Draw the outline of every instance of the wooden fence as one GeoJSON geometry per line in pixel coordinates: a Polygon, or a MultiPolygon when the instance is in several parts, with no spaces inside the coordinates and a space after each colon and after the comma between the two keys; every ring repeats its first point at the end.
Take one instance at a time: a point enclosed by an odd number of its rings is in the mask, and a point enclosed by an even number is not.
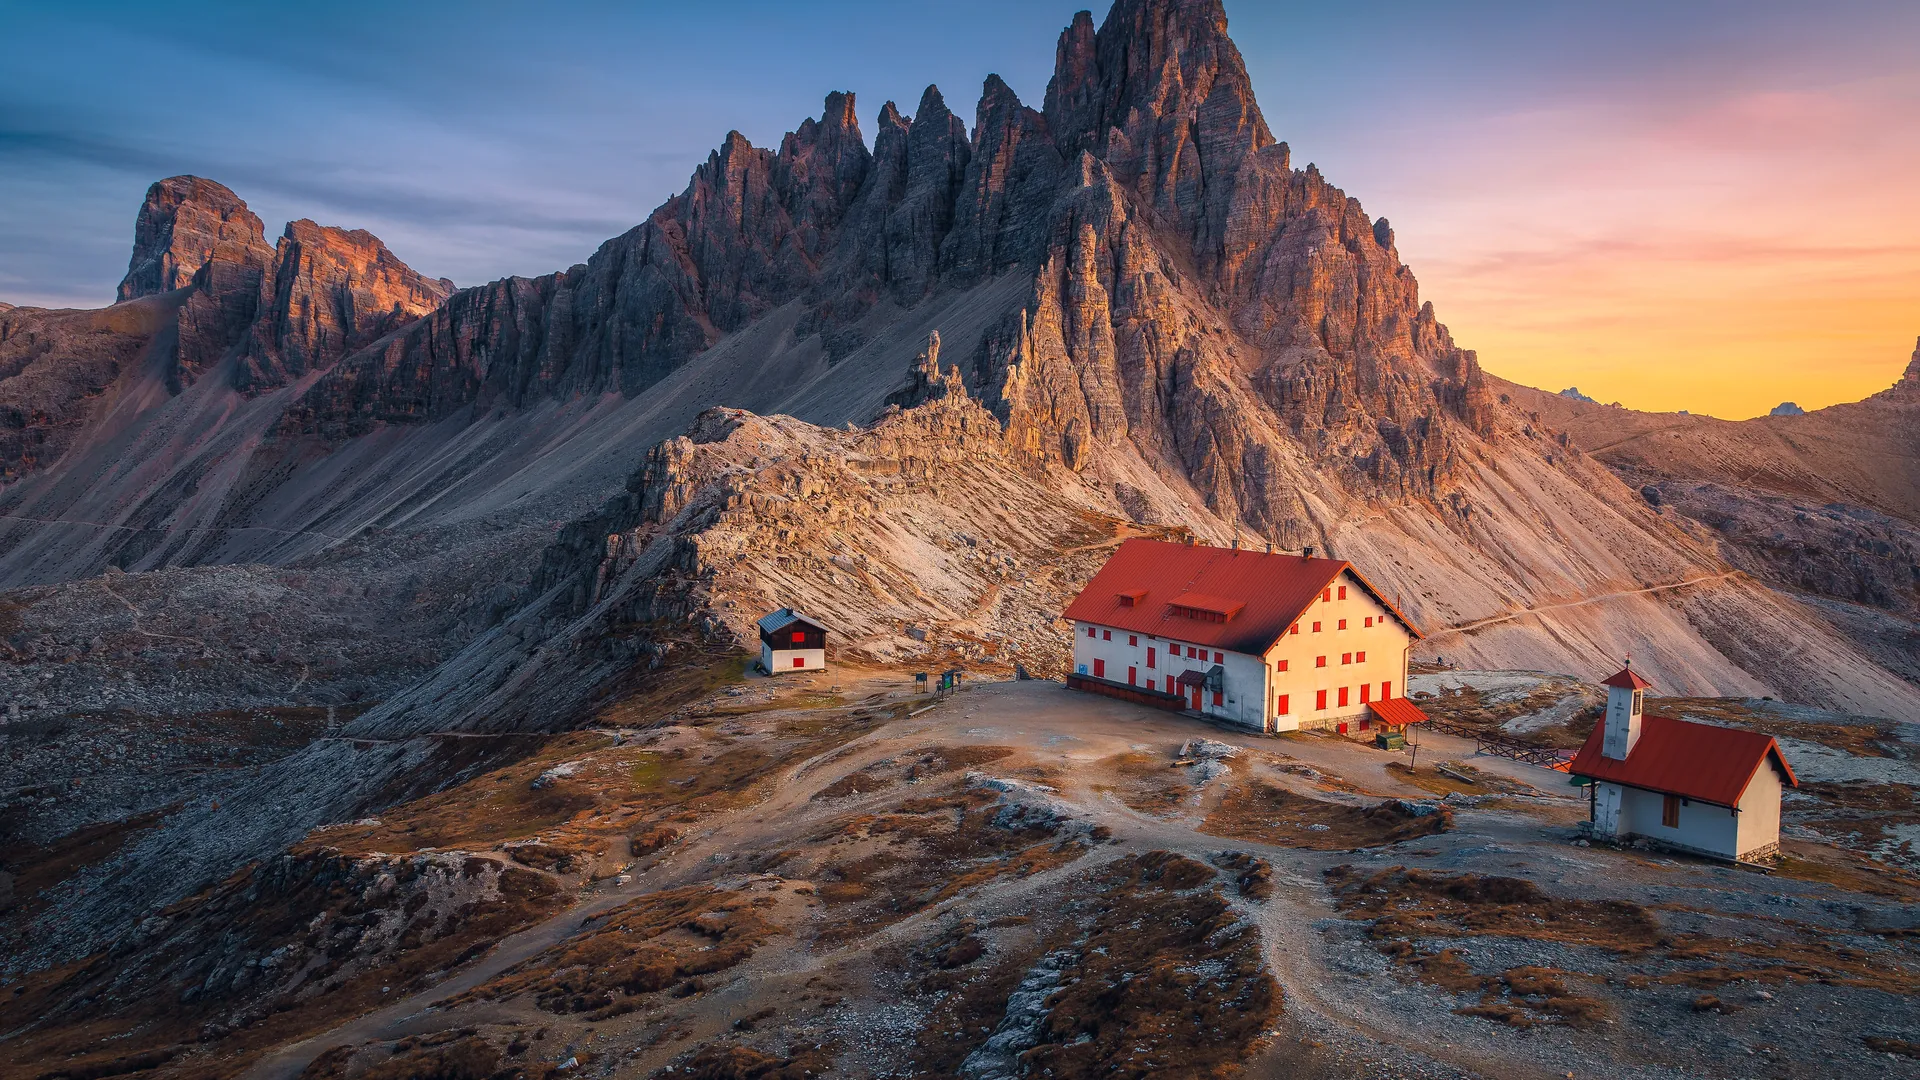
{"type": "Polygon", "coordinates": [[[1574,755],[1572,751],[1529,744],[1487,733],[1483,728],[1436,719],[1429,719],[1423,726],[1442,733],[1473,739],[1476,744],[1476,753],[1483,753],[1536,765],[1562,772],[1568,771],[1574,755]]]}

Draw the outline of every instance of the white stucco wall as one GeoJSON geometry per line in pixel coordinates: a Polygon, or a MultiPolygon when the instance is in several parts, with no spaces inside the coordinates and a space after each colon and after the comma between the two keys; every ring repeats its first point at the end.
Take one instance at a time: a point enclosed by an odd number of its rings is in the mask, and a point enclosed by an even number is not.
{"type": "Polygon", "coordinates": [[[1369,701],[1379,699],[1384,682],[1394,698],[1406,696],[1407,672],[1412,636],[1400,622],[1347,571],[1333,584],[1333,600],[1316,599],[1300,617],[1300,633],[1284,635],[1266,655],[1272,674],[1269,702],[1276,710],[1280,694],[1288,697],[1288,714],[1280,719],[1277,730],[1328,726],[1357,721],[1366,713],[1366,702],[1361,702],[1360,687],[1366,685],[1369,701]],[[1327,709],[1318,708],[1318,691],[1327,690],[1327,709]],[[1339,689],[1348,689],[1348,705],[1339,705],[1339,689]],[[1278,671],[1278,661],[1287,660],[1287,671],[1278,671]],[[1317,667],[1316,660],[1324,655],[1327,667],[1317,667]],[[1344,600],[1338,593],[1342,585],[1348,590],[1344,600]],[[1312,626],[1317,621],[1322,628],[1316,633],[1312,626]],[[1366,661],[1356,659],[1364,651],[1366,661]]]}
{"type": "Polygon", "coordinates": [[[1740,856],[1778,844],[1784,784],[1770,757],[1758,771],[1741,798],[1736,845],[1740,856]]]}
{"type": "Polygon", "coordinates": [[[825,649],[795,650],[776,650],[763,641],[761,662],[764,669],[776,675],[794,671],[817,670],[826,668],[825,649]],[[794,664],[796,657],[803,661],[799,667],[794,664]]]}
{"type": "MultiPolygon", "coordinates": [[[[1599,782],[1595,794],[1594,828],[1597,833],[1625,838],[1641,837],[1732,859],[1742,851],[1738,835],[1742,818],[1730,808],[1693,800],[1681,800],[1676,828],[1662,824],[1665,798],[1663,794],[1606,782],[1599,782]]],[[[1775,832],[1777,836],[1777,798],[1775,808],[1775,832]]]]}
{"type": "Polygon", "coordinates": [[[1332,585],[1332,600],[1316,599],[1300,619],[1300,633],[1283,635],[1263,657],[1208,648],[1206,659],[1185,657],[1186,648],[1198,644],[1083,622],[1073,623],[1074,666],[1077,673],[1127,685],[1131,668],[1134,685],[1165,692],[1178,692],[1170,682],[1190,667],[1205,670],[1217,662],[1224,668],[1223,703],[1215,707],[1210,693],[1202,693],[1202,713],[1254,729],[1283,731],[1358,721],[1386,683],[1392,697],[1405,697],[1411,633],[1348,572],[1332,585]],[[1320,690],[1327,690],[1327,708],[1316,707],[1320,690]],[[1339,705],[1339,689],[1348,689],[1348,704],[1339,705]],[[1326,668],[1315,666],[1319,656],[1327,657],[1326,668]],[[1367,701],[1361,701],[1361,685],[1367,687],[1367,701]],[[1284,672],[1277,666],[1283,658],[1288,664],[1284,672]],[[1150,649],[1155,666],[1146,666],[1150,649]],[[1278,708],[1284,694],[1287,708],[1278,708]]]}

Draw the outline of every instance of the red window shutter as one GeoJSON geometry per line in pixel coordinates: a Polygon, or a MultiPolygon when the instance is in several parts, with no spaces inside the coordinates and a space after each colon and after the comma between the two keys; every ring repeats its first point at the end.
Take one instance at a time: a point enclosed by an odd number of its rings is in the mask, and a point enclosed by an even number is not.
{"type": "Polygon", "coordinates": [[[1096,657],[1093,662],[1093,673],[1095,677],[1104,677],[1104,660],[1096,657]]]}
{"type": "Polygon", "coordinates": [[[1348,628],[1347,626],[1348,620],[1344,619],[1338,620],[1337,630],[1344,630],[1348,628]]]}
{"type": "Polygon", "coordinates": [[[1146,688],[1150,691],[1155,690],[1156,686],[1156,680],[1150,677],[1146,682],[1146,688]]]}
{"type": "Polygon", "coordinates": [[[1129,685],[1134,685],[1137,681],[1137,667],[1129,666],[1128,671],[1128,681],[1129,685]]]}
{"type": "Polygon", "coordinates": [[[1214,706],[1218,707],[1223,705],[1223,692],[1217,690],[1212,693],[1212,702],[1214,706]]]}
{"type": "Polygon", "coordinates": [[[1327,708],[1327,690],[1318,690],[1316,698],[1316,710],[1324,710],[1327,708]]]}
{"type": "Polygon", "coordinates": [[[1373,624],[1373,617],[1370,616],[1365,618],[1364,622],[1364,626],[1370,628],[1373,624]]]}
{"type": "MultiPolygon", "coordinates": [[[[1156,651],[1154,647],[1149,647],[1147,653],[1146,666],[1150,669],[1156,668],[1156,651]]],[[[1151,679],[1149,685],[1151,688],[1151,679]]]]}
{"type": "Polygon", "coordinates": [[[1102,640],[1111,640],[1112,636],[1110,630],[1102,630],[1102,640]]]}
{"type": "Polygon", "coordinates": [[[1277,662],[1277,666],[1276,670],[1280,672],[1285,672],[1289,670],[1289,661],[1286,659],[1282,659],[1277,662]]]}
{"type": "Polygon", "coordinates": [[[1223,653],[1219,651],[1215,651],[1213,655],[1213,659],[1215,663],[1223,663],[1223,653]]]}
{"type": "Polygon", "coordinates": [[[1198,658],[1199,654],[1197,650],[1192,646],[1188,646],[1186,652],[1187,658],[1198,658]]]}
{"type": "Polygon", "coordinates": [[[1381,700],[1386,700],[1392,697],[1391,691],[1392,685],[1391,681],[1383,681],[1381,684],[1381,691],[1380,696],[1381,700]]]}
{"type": "Polygon", "coordinates": [[[1331,602],[1332,598],[1332,592],[1331,587],[1323,591],[1323,602],[1331,602]]]}
{"type": "Polygon", "coordinates": [[[1365,731],[1370,730],[1371,724],[1371,718],[1363,715],[1359,722],[1359,727],[1361,731],[1365,731]]]}
{"type": "Polygon", "coordinates": [[[1286,694],[1279,694],[1277,701],[1277,707],[1276,711],[1278,715],[1284,715],[1288,714],[1290,705],[1290,695],[1286,694]]]}
{"type": "Polygon", "coordinates": [[[1366,652],[1363,650],[1355,653],[1355,663],[1366,663],[1366,652]]]}
{"type": "Polygon", "coordinates": [[[1317,656],[1315,664],[1316,668],[1325,668],[1327,665],[1327,656],[1317,656]]]}
{"type": "Polygon", "coordinates": [[[1352,653],[1343,653],[1341,662],[1344,666],[1352,663],[1352,653]]]}
{"type": "Polygon", "coordinates": [[[1347,588],[1344,584],[1338,587],[1338,599],[1343,600],[1347,599],[1347,588]]]}
{"type": "Polygon", "coordinates": [[[1345,708],[1349,703],[1349,687],[1343,687],[1338,688],[1338,705],[1345,708]]]}
{"type": "Polygon", "coordinates": [[[1298,635],[1300,632],[1300,628],[1299,623],[1296,622],[1291,625],[1289,632],[1293,635],[1298,635]]]}
{"type": "Polygon", "coordinates": [[[792,641],[796,644],[800,644],[804,642],[805,636],[804,632],[800,631],[795,631],[792,635],[792,641]]]}
{"type": "Polygon", "coordinates": [[[804,657],[795,657],[793,661],[793,667],[798,668],[804,667],[805,662],[804,657]]]}
{"type": "Polygon", "coordinates": [[[1369,700],[1371,688],[1370,684],[1360,684],[1360,704],[1369,704],[1369,700]]]}
{"type": "Polygon", "coordinates": [[[1095,636],[1095,628],[1092,626],[1088,626],[1086,632],[1087,637],[1092,638],[1095,636]]]}
{"type": "Polygon", "coordinates": [[[1128,643],[1130,647],[1137,647],[1138,643],[1137,635],[1129,635],[1128,643]]]}
{"type": "Polygon", "coordinates": [[[1317,633],[1322,632],[1322,623],[1316,620],[1312,625],[1312,632],[1317,633]]]}

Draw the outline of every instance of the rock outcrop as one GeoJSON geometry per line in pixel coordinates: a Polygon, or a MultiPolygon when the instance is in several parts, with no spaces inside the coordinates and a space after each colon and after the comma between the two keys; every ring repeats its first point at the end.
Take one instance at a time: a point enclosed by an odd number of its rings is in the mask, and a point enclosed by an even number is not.
{"type": "Polygon", "coordinates": [[[259,303],[260,317],[252,323],[236,375],[236,387],[250,393],[281,385],[320,369],[435,309],[451,290],[449,282],[429,280],[396,258],[376,237],[365,231],[325,227],[304,219],[289,223],[276,249],[271,274],[263,278],[259,303]]]}
{"type": "Polygon", "coordinates": [[[184,174],[151,184],[136,221],[134,246],[128,271],[118,288],[117,299],[127,301],[183,288],[192,283],[205,264],[215,261],[263,268],[272,253],[265,243],[262,222],[231,189],[211,180],[184,174]]]}

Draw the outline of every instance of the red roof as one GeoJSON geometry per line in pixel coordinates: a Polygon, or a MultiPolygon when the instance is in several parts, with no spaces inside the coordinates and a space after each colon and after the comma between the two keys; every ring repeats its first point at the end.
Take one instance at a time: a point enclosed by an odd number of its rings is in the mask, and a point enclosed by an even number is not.
{"type": "Polygon", "coordinates": [[[1597,725],[1571,764],[1570,774],[1730,807],[1735,807],[1756,773],[1772,757],[1789,786],[1797,786],[1797,780],[1772,737],[1756,732],[1654,716],[1644,716],[1640,736],[1623,762],[1601,755],[1604,723],[1597,725]]]}
{"type": "Polygon", "coordinates": [[[1405,698],[1387,698],[1371,702],[1370,707],[1376,718],[1388,725],[1397,726],[1426,721],[1430,718],[1416,705],[1410,700],[1405,698]]]}
{"type": "Polygon", "coordinates": [[[1262,655],[1342,573],[1348,573],[1417,638],[1422,635],[1405,616],[1346,561],[1174,543],[1134,537],[1122,543],[1065,612],[1065,618],[1247,654],[1262,655]],[[1217,620],[1173,614],[1176,604],[1221,617],[1217,620]]]}
{"type": "Polygon", "coordinates": [[[1651,688],[1652,684],[1633,672],[1629,664],[1619,672],[1602,681],[1602,685],[1613,687],[1619,687],[1631,690],[1642,690],[1651,688]]]}

